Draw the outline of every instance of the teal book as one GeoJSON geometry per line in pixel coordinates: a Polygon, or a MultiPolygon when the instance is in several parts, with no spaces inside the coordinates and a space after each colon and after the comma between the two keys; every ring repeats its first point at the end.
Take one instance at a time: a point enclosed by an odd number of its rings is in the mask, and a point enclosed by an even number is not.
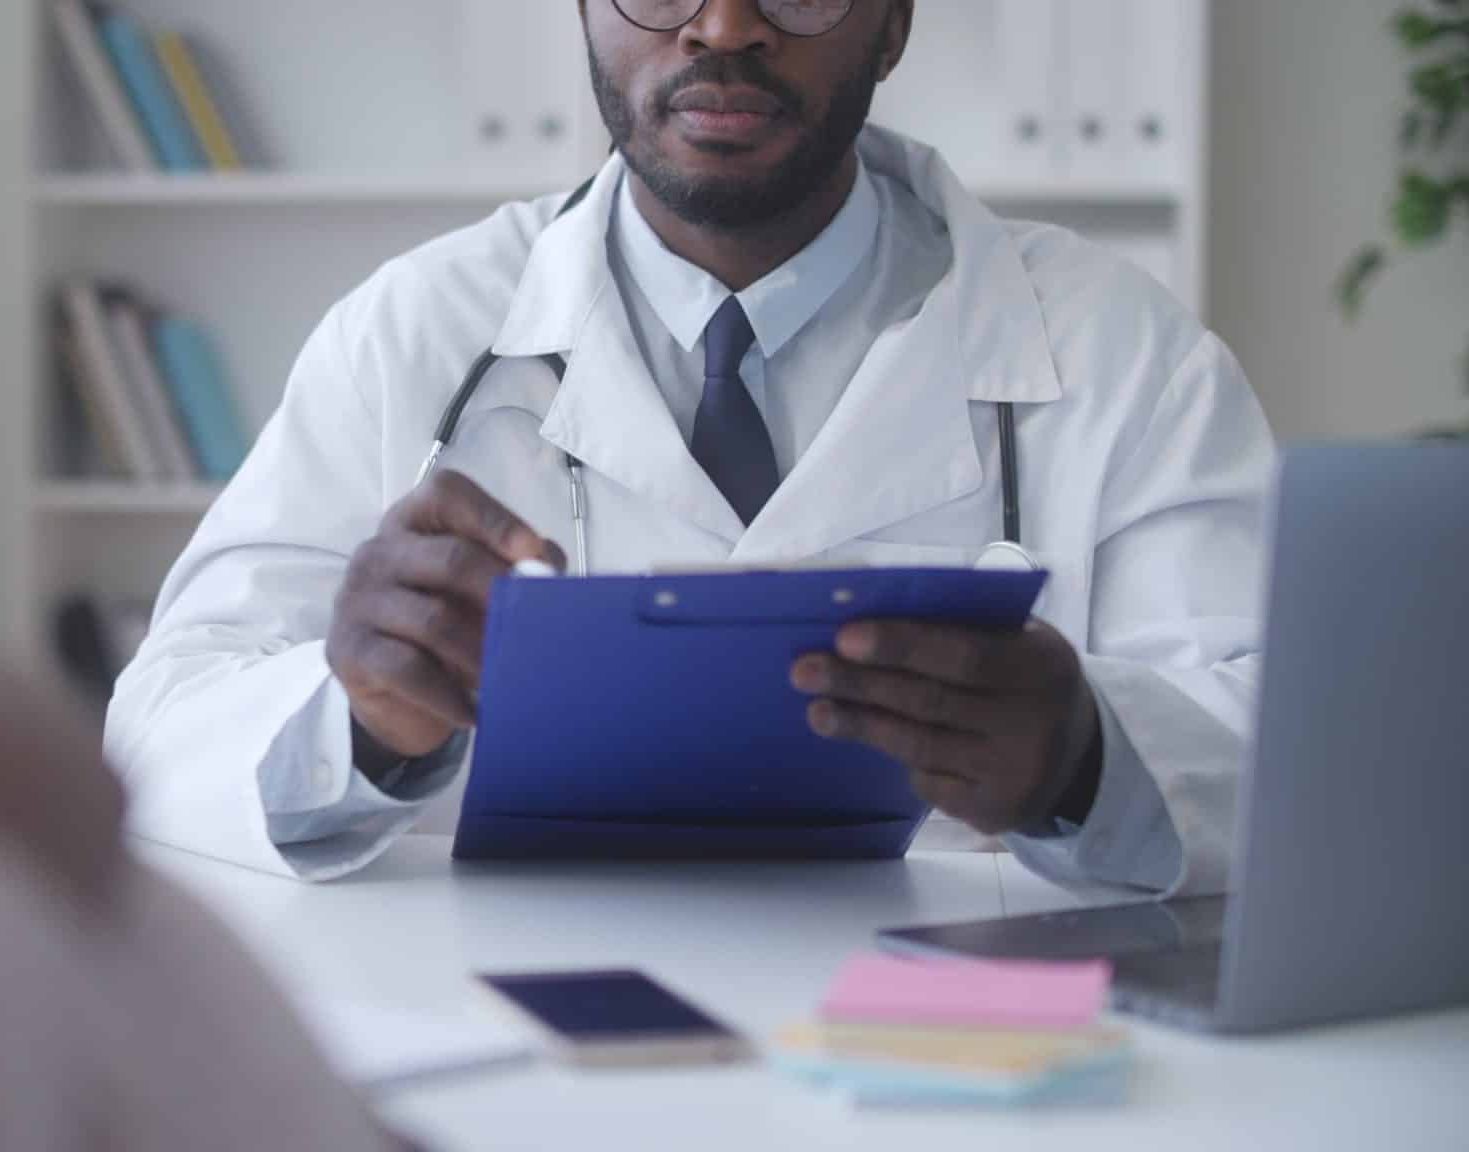
{"type": "Polygon", "coordinates": [[[247,444],[219,357],[209,336],[197,323],[169,315],[154,322],[153,335],[156,352],[179,416],[204,480],[223,484],[233,477],[247,454],[247,444]]]}
{"type": "Polygon", "coordinates": [[[165,168],[177,172],[199,172],[209,169],[207,156],[175,94],[167,75],[157,55],[151,38],[136,20],[129,15],[105,9],[100,10],[99,32],[110,57],[165,168]]]}

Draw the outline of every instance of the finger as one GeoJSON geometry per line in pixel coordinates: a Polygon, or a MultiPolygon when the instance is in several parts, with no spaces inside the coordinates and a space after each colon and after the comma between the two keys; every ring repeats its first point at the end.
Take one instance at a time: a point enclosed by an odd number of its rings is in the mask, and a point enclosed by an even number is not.
{"type": "Polygon", "coordinates": [[[446,470],[436,473],[396,507],[390,514],[398,526],[424,534],[463,536],[513,564],[526,560],[539,560],[564,567],[566,558],[553,543],[542,538],[520,518],[460,473],[446,470]]]}
{"type": "Polygon", "coordinates": [[[363,621],[378,634],[406,642],[426,651],[451,673],[465,693],[472,696],[478,693],[485,617],[482,609],[469,608],[445,597],[429,595],[406,588],[389,587],[377,594],[371,602],[363,621]]]}
{"type": "Polygon", "coordinates": [[[915,793],[929,806],[950,816],[977,827],[984,822],[980,783],[972,780],[934,773],[913,772],[910,781],[915,793]]]}
{"type": "Polygon", "coordinates": [[[1004,683],[1015,651],[1018,634],[989,632],[953,624],[906,620],[869,620],[848,625],[837,635],[837,654],[859,665],[902,670],[970,689],[992,688],[1004,683]]]}
{"type": "Polygon", "coordinates": [[[885,753],[915,772],[960,776],[973,772],[985,761],[983,737],[923,724],[877,709],[823,699],[814,702],[808,709],[808,722],[814,731],[825,738],[863,743],[885,753]]]}
{"type": "Polygon", "coordinates": [[[796,689],[809,695],[826,697],[846,703],[872,706],[921,723],[974,733],[986,732],[990,719],[988,698],[939,680],[906,672],[863,667],[828,654],[814,654],[801,658],[793,668],[791,679],[796,689]]]}
{"type": "Polygon", "coordinates": [[[510,572],[510,565],[506,560],[475,542],[459,536],[427,536],[403,531],[392,536],[387,546],[384,564],[389,582],[428,593],[451,597],[484,611],[493,580],[510,572]]]}
{"type": "Polygon", "coordinates": [[[564,573],[568,571],[569,565],[568,559],[563,549],[554,540],[547,539],[543,541],[544,548],[542,556],[537,558],[543,560],[559,573],[564,573]]]}
{"type": "Polygon", "coordinates": [[[421,648],[390,636],[374,635],[365,644],[363,652],[354,663],[352,673],[370,693],[391,698],[446,725],[461,729],[471,727],[475,720],[475,704],[442,664],[421,648]]]}

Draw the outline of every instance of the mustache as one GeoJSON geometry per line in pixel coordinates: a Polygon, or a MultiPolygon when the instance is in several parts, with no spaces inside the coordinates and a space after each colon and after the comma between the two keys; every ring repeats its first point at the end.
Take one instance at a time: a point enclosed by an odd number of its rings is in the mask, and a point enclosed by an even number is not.
{"type": "Polygon", "coordinates": [[[658,115],[664,119],[670,114],[672,100],[687,88],[703,84],[750,87],[761,91],[775,100],[784,113],[799,117],[804,110],[804,103],[799,93],[771,73],[764,61],[754,55],[707,55],[697,59],[688,67],[659,86],[652,96],[652,104],[658,115]]]}

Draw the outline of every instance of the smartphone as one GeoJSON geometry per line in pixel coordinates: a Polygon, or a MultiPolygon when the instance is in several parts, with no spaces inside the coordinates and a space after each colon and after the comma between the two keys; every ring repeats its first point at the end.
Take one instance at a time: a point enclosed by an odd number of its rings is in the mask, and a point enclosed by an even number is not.
{"type": "Polygon", "coordinates": [[[478,978],[546,1036],[558,1058],[583,1066],[653,1066],[732,1062],[750,1056],[749,1046],[737,1033],[646,975],[629,970],[562,973],[483,974],[478,978]]]}

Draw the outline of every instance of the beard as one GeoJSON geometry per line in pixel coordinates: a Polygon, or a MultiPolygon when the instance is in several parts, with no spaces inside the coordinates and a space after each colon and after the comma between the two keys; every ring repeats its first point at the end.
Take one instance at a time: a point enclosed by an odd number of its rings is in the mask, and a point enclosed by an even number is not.
{"type": "MultiPolygon", "coordinates": [[[[662,204],[690,225],[732,232],[768,223],[793,211],[836,174],[868,119],[881,69],[882,41],[879,37],[859,69],[837,89],[825,117],[804,129],[791,152],[772,171],[758,178],[738,179],[693,176],[676,168],[654,143],[673,114],[670,106],[674,96],[694,83],[737,84],[762,90],[779,102],[782,115],[806,122],[802,97],[769,71],[763,60],[755,56],[703,56],[659,88],[649,100],[641,118],[603,67],[592,45],[588,44],[592,83],[605,125],[628,167],[662,204]]],[[[737,146],[706,144],[706,151],[734,154],[744,150],[737,146]]]]}

